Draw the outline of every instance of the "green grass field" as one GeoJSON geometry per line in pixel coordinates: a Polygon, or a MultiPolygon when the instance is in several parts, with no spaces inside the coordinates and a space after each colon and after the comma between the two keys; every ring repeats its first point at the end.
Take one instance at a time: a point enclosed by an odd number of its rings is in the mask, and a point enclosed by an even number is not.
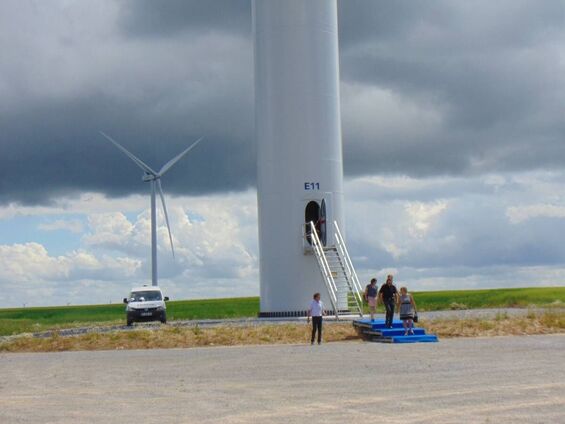
{"type": "MultiPolygon", "coordinates": [[[[93,305],[0,309],[0,336],[28,332],[42,331],[48,329],[65,328],[73,326],[91,325],[97,323],[105,325],[112,324],[123,324],[125,317],[125,304],[113,304],[111,305],[93,305]]],[[[177,301],[167,302],[167,315],[169,320],[218,319],[248,317],[256,317],[259,309],[259,298],[254,296],[249,298],[212,299],[177,301]]]]}
{"type": "MultiPolygon", "coordinates": [[[[120,304],[100,305],[0,309],[0,336],[53,329],[96,324],[123,324],[125,320],[124,305],[120,304]]],[[[415,292],[414,296],[419,310],[423,311],[465,308],[473,309],[480,308],[546,306],[554,304],[565,304],[565,287],[551,287],[547,288],[532,288],[420,292],[415,292]]],[[[254,297],[242,298],[194,300],[168,302],[167,311],[169,320],[213,319],[256,317],[259,310],[259,297],[254,297]]]]}
{"type": "Polygon", "coordinates": [[[445,291],[415,292],[414,297],[419,310],[426,311],[456,309],[477,309],[507,307],[514,307],[523,308],[533,306],[546,306],[554,304],[558,305],[565,306],[565,287],[549,287],[545,288],[526,288],[504,289],[445,291]]]}

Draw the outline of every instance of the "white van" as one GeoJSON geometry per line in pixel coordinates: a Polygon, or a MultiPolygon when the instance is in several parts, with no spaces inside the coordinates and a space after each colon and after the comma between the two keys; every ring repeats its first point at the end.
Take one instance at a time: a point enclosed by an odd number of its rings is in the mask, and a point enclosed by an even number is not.
{"type": "Polygon", "coordinates": [[[166,306],[165,302],[170,299],[163,296],[160,288],[156,286],[143,286],[132,289],[129,298],[124,298],[123,301],[126,305],[126,322],[129,327],[135,322],[142,321],[159,321],[165,324],[167,320],[166,313],[166,306]]]}

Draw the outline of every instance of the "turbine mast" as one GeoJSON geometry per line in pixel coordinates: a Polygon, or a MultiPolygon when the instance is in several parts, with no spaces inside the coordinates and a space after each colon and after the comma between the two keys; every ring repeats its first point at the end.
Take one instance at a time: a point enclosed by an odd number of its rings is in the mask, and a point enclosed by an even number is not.
{"type": "Polygon", "coordinates": [[[151,187],[151,257],[152,279],[152,286],[158,286],[158,276],[157,253],[157,247],[156,224],[156,187],[155,189],[156,182],[153,178],[150,183],[151,187]]]}

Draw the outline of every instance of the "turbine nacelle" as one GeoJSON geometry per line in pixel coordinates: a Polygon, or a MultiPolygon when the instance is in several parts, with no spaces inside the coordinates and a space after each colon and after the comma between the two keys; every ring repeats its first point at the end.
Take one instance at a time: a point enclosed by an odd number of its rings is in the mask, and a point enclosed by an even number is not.
{"type": "Polygon", "coordinates": [[[156,176],[148,173],[145,173],[142,177],[142,181],[144,182],[148,182],[156,180],[160,176],[156,176]]]}

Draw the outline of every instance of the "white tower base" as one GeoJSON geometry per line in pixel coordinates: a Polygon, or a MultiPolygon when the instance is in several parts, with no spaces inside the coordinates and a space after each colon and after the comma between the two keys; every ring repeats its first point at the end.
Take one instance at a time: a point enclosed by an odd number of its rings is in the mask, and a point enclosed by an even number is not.
{"type": "MultiPolygon", "coordinates": [[[[324,230],[325,224],[335,220],[343,229],[343,183],[339,83],[337,8],[335,0],[253,0],[253,21],[255,64],[256,135],[258,150],[258,185],[261,316],[295,316],[304,314],[314,293],[320,292],[327,308],[330,306],[327,292],[315,257],[309,253],[309,241],[304,239],[304,223],[315,221],[326,246],[335,244],[334,235],[324,230]]],[[[340,307],[347,307],[346,299],[340,299],[340,307]]]]}

